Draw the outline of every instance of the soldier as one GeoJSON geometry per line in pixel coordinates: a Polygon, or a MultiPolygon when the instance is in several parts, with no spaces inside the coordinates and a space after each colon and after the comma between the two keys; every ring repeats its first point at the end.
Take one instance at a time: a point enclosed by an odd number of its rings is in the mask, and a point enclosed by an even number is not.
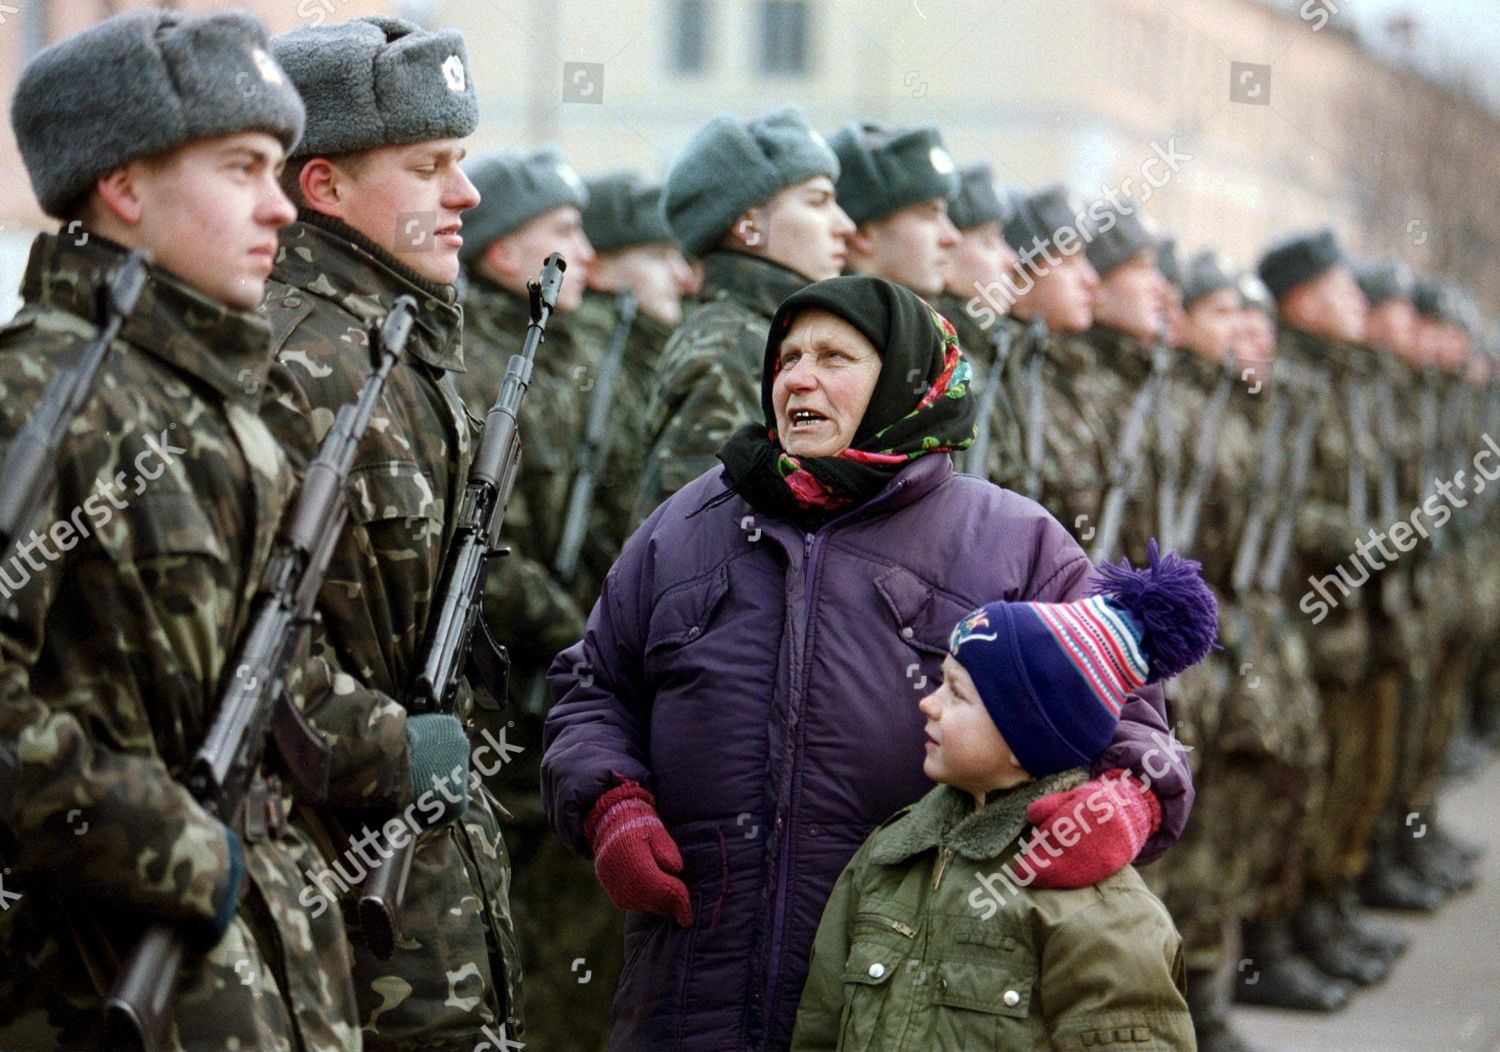
{"type": "Polygon", "coordinates": [[[589,572],[580,584],[586,605],[590,605],[604,576],[617,557],[631,528],[630,516],[641,481],[650,426],[648,407],[651,381],[666,343],[683,318],[683,301],[693,287],[693,274],[674,241],[661,209],[662,186],[629,172],[613,172],[585,179],[590,201],[583,214],[584,229],[598,255],[583,302],[571,326],[595,347],[607,347],[616,327],[615,297],[625,287],[634,291],[637,307],[614,388],[608,420],[608,453],[602,474],[586,550],[589,572]]]}
{"type": "Polygon", "coordinates": [[[947,214],[947,200],[959,189],[956,168],[935,127],[889,128],[881,124],[853,122],[839,129],[829,141],[839,161],[837,192],[839,203],[857,227],[849,239],[848,272],[886,278],[925,297],[934,298],[944,290],[952,251],[959,241],[958,232],[947,214]]]}
{"type": "Polygon", "coordinates": [[[398,938],[390,960],[377,958],[351,919],[355,984],[366,1048],[463,1047],[519,1028],[518,973],[507,903],[509,870],[494,809],[486,792],[470,789],[466,720],[474,704],[468,690],[460,691],[457,714],[408,714],[403,704],[472,453],[474,427],[453,384],[463,362],[457,290],[461,217],[479,198],[459,166],[478,115],[462,37],[456,30],[429,32],[395,18],[358,18],[334,26],[296,29],[274,38],[272,47],[308,104],[307,130],[282,178],[298,206],[298,222],[285,230],[262,310],[272,327],[274,346],[312,412],[284,404],[276,422],[281,439],[293,449],[307,449],[328,430],[336,407],[352,398],[373,362],[366,329],[401,295],[413,295],[420,307],[402,362],[393,370],[355,457],[349,485],[350,521],[337,545],[319,601],[321,620],[312,645],[326,673],[313,681],[308,715],[334,748],[328,805],[316,811],[333,885],[325,894],[350,902],[359,892],[373,857],[371,825],[386,826],[394,813],[419,826],[398,938]]]}
{"type": "Polygon", "coordinates": [[[1082,251],[1076,228],[1084,207],[1059,183],[1035,192],[1014,189],[1009,195],[1003,235],[1020,260],[1007,278],[1013,318],[1027,327],[1007,365],[1007,384],[1017,408],[1018,433],[1014,440],[1022,455],[1009,476],[993,457],[989,462],[990,480],[1044,502],[1052,514],[1076,530],[1079,522],[1068,510],[1077,502],[1093,506],[1097,496],[1084,492],[1076,502],[1069,500],[1070,481],[1086,482],[1065,465],[1085,462],[1081,451],[1096,441],[1084,402],[1073,396],[1072,380],[1093,370],[1092,349],[1070,338],[1091,328],[1098,277],[1082,251]]]}
{"type": "Polygon", "coordinates": [[[169,923],[187,941],[186,954],[169,1013],[170,1049],[359,1049],[343,924],[336,912],[309,915],[298,902],[318,861],[315,845],[285,818],[289,805],[277,781],[257,772],[243,813],[219,817],[200,806],[179,781],[214,717],[280,520],[294,489],[294,472],[259,416],[273,363],[266,326],[253,313],[272,263],[278,230],[294,218],[275,176],[303,128],[303,104],[269,53],[264,27],[246,13],[195,17],[144,8],[108,20],[39,53],[23,71],[11,108],[17,140],[39,201],[69,232],[36,238],[24,279],[22,312],[0,332],[0,433],[8,446],[60,367],[70,366],[106,319],[98,288],[129,249],[149,250],[156,265],[56,463],[56,490],[4,573],[6,606],[0,616],[3,688],[0,715],[0,852],[9,864],[0,923],[0,1045],[8,1049],[102,1048],[103,998],[149,922],[169,923]]]}
{"type": "MultiPolygon", "coordinates": [[[[1431,632],[1440,622],[1422,600],[1432,598],[1415,585],[1432,572],[1433,548],[1425,545],[1405,555],[1394,571],[1383,575],[1376,615],[1382,623],[1384,644],[1398,653],[1402,678],[1395,748],[1393,791],[1375,833],[1370,862],[1361,880],[1366,899],[1373,905],[1402,908],[1432,908],[1440,900],[1437,890],[1399,857],[1398,845],[1409,838],[1404,817],[1414,810],[1427,811],[1412,802],[1416,782],[1420,777],[1421,742],[1431,727],[1435,700],[1432,649],[1443,642],[1431,632]]],[[[1369,305],[1366,341],[1380,353],[1378,415],[1384,429],[1381,519],[1388,524],[1421,504],[1424,466],[1421,401],[1422,373],[1415,306],[1411,303],[1415,279],[1403,265],[1393,262],[1358,269],[1356,276],[1369,305]],[[1393,497],[1385,497],[1385,488],[1395,489],[1393,497]]]]}
{"type": "Polygon", "coordinates": [[[1187,323],[1185,312],[1185,272],[1176,238],[1167,237],[1162,239],[1157,256],[1157,267],[1167,283],[1167,319],[1165,343],[1170,347],[1179,347],[1184,339],[1184,328],[1187,323]]]}
{"type": "Polygon", "coordinates": [[[834,197],[840,161],[798,109],[789,107],[748,123],[725,115],[712,120],[696,134],[668,171],[663,206],[668,224],[685,257],[702,259],[704,278],[699,300],[663,350],[646,415],[651,428],[644,475],[633,518],[638,524],[662,501],[697,476],[718,465],[716,452],[737,428],[760,417],[760,367],[770,320],[781,301],[807,284],[839,275],[845,266],[853,225],[834,197]]]}
{"type": "MultiPolygon", "coordinates": [[[[582,635],[587,606],[552,572],[594,379],[598,376],[600,345],[576,338],[568,322],[582,302],[595,255],[582,226],[581,209],[589,199],[582,181],[557,150],[545,147],[531,152],[507,151],[478,158],[466,168],[483,198],[465,222],[469,232],[460,254],[468,281],[464,296],[467,371],[457,384],[472,414],[482,419],[495,399],[509,359],[518,350],[530,317],[526,287],[550,252],[559,252],[569,263],[546,339],[539,349],[520,425],[525,447],[502,536],[512,551],[491,570],[485,589],[485,616],[495,637],[511,654],[510,707],[505,719],[517,744],[526,749],[488,781],[507,807],[506,833],[516,876],[511,889],[523,973],[546,990],[578,984],[570,963],[581,957],[601,973],[617,943],[609,938],[610,926],[594,908],[599,927],[572,922],[562,893],[579,891],[589,900],[602,900],[590,866],[570,855],[547,829],[538,792],[545,690],[538,680],[555,654],[582,635]]],[[[583,999],[537,1001],[528,1017],[528,1039],[544,1046],[586,1047],[607,1019],[608,1000],[586,998],[594,987],[580,991],[583,999]]]]}
{"type": "MultiPolygon", "coordinates": [[[[1232,1050],[1246,1047],[1229,1025],[1227,1008],[1239,953],[1241,925],[1285,924],[1301,887],[1294,865],[1310,832],[1308,798],[1317,791],[1323,757],[1318,711],[1301,636],[1290,628],[1282,594],[1248,575],[1265,547],[1270,502],[1283,490],[1286,430],[1269,369],[1274,343],[1266,326],[1246,327],[1246,308],[1268,320],[1269,297],[1252,276],[1245,283],[1223,256],[1207,251],[1193,258],[1186,267],[1181,345],[1168,401],[1183,448],[1183,479],[1171,539],[1201,562],[1220,599],[1220,638],[1224,646],[1204,676],[1182,680],[1178,711],[1184,716],[1183,739],[1194,741],[1195,779],[1200,795],[1182,852],[1174,852],[1151,878],[1161,880],[1188,950],[1190,999],[1200,1050],[1232,1050]]],[[[1348,986],[1329,982],[1304,958],[1296,957],[1253,976],[1276,1004],[1306,1008],[1330,1008],[1348,1001],[1348,986]]]]}
{"type": "Polygon", "coordinates": [[[1099,446],[1102,495],[1094,509],[1079,506],[1070,509],[1080,533],[1100,533],[1092,542],[1094,559],[1125,554],[1137,560],[1143,557],[1148,538],[1171,529],[1161,514],[1161,479],[1152,479],[1153,452],[1176,442],[1173,418],[1162,413],[1162,391],[1170,358],[1163,343],[1166,324],[1168,285],[1157,265],[1159,239],[1147,226],[1136,203],[1123,199],[1092,207],[1084,252],[1099,278],[1093,313],[1094,323],[1083,340],[1092,347],[1097,375],[1084,381],[1095,386],[1088,399],[1106,441],[1099,446]]]}
{"type": "Polygon", "coordinates": [[[1391,957],[1384,934],[1355,912],[1350,889],[1364,869],[1377,811],[1390,792],[1394,770],[1393,732],[1401,682],[1400,670],[1372,653],[1370,608],[1376,589],[1363,589],[1373,573],[1390,568],[1378,559],[1364,560],[1374,509],[1371,499],[1377,460],[1370,408],[1371,358],[1362,346],[1367,306],[1331,230],[1285,238],[1264,255],[1258,271],[1276,298],[1281,327],[1277,347],[1277,370],[1298,385],[1304,404],[1319,406],[1307,469],[1307,490],[1295,512],[1295,550],[1289,584],[1305,619],[1296,619],[1310,651],[1328,748],[1326,787],[1315,820],[1319,834],[1309,842],[1305,898],[1293,927],[1300,949],[1324,972],[1365,986],[1387,974],[1391,957]]]}
{"type": "Polygon", "coordinates": [[[1013,477],[1018,473],[1021,453],[1013,400],[1003,378],[1005,362],[1023,327],[1007,316],[1012,292],[1005,280],[1019,259],[1003,235],[1003,209],[995,189],[990,165],[981,162],[959,170],[959,188],[948,203],[948,215],[961,234],[951,254],[944,292],[934,304],[954,324],[960,343],[975,372],[980,402],[980,421],[976,426],[975,444],[965,455],[966,469],[986,477],[1013,477]]]}
{"type": "MultiPolygon", "coordinates": [[[[1299,437],[1315,423],[1290,371],[1276,368],[1275,304],[1268,289],[1253,272],[1239,277],[1232,384],[1219,444],[1222,521],[1217,530],[1205,514],[1205,555],[1221,540],[1215,561],[1232,560],[1221,606],[1226,680],[1205,762],[1219,770],[1211,794],[1223,814],[1216,860],[1228,889],[1229,932],[1225,965],[1239,964],[1229,973],[1237,1001],[1309,1011],[1332,1011],[1347,1005],[1353,986],[1328,975],[1297,950],[1289,925],[1302,900],[1304,863],[1323,786],[1327,749],[1307,645],[1294,624],[1282,583],[1291,546],[1285,542],[1305,485],[1303,466],[1312,448],[1299,437]]],[[[1194,339],[1209,303],[1199,301],[1190,312],[1186,332],[1194,339]]]]}

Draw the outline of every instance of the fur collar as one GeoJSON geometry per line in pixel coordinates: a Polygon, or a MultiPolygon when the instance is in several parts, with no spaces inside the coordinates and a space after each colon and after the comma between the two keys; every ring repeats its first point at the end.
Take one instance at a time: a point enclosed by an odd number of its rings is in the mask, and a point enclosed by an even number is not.
{"type": "Polygon", "coordinates": [[[991,791],[984,807],[975,812],[971,794],[941,784],[877,832],[869,859],[876,864],[895,865],[921,853],[943,845],[964,858],[975,861],[995,859],[1027,826],[1026,812],[1029,805],[1047,794],[1072,788],[1087,780],[1087,772],[1080,768],[1024,783],[1008,790],[991,791]]]}

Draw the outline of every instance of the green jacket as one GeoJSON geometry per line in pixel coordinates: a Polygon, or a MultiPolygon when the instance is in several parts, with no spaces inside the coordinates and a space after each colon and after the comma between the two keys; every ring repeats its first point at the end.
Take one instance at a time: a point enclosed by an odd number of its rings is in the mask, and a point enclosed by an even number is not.
{"type": "MultiPolygon", "coordinates": [[[[1076,770],[997,793],[976,813],[970,795],[942,785],[880,826],[851,861],[834,888],[817,934],[792,1042],[793,1052],[887,1050],[1124,1050],[1135,1052],[1192,1049],[1196,1046],[1184,996],[1185,968],[1180,939],[1166,911],[1130,866],[1090,888],[1035,892],[998,877],[1021,849],[1027,805],[1049,792],[1081,782],[1076,770]]],[[[1105,803],[1079,819],[1108,820],[1105,803]]]]}

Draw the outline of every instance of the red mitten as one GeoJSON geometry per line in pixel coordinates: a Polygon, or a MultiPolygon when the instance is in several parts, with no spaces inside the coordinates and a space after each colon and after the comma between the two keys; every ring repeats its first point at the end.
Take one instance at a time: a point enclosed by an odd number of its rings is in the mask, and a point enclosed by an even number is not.
{"type": "Polygon", "coordinates": [[[657,814],[652,795],[634,781],[625,781],[599,798],[585,822],[584,834],[593,850],[598,879],[613,903],[621,910],[653,913],[671,917],[684,927],[692,927],[693,919],[688,890],[682,880],[673,875],[682,872],[683,862],[678,848],[657,814]]]}
{"type": "Polygon", "coordinates": [[[1114,769],[1071,790],[1050,794],[1029,805],[1026,818],[1035,828],[1030,842],[1013,867],[1017,881],[1044,888],[1079,888],[1093,885],[1131,862],[1161,822],[1161,806],[1153,794],[1137,777],[1122,769],[1114,769]]]}

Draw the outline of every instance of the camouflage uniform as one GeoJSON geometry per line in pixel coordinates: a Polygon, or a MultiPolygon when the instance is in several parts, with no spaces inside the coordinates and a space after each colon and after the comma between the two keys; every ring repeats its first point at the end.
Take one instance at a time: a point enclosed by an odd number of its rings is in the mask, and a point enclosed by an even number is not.
{"type": "MultiPolygon", "coordinates": [[[[11,892],[22,892],[0,915],[0,1048],[98,1048],[104,997],[148,916],[203,929],[225,891],[229,853],[224,828],[177,781],[209,726],[279,522],[294,489],[294,473],[259,415],[272,359],[266,327],[253,316],[228,310],[157,270],[120,337],[122,349],[71,431],[51,506],[40,511],[38,533],[73,520],[74,543],[17,587],[0,620],[4,689],[0,718],[0,844],[11,892]]],[[[337,913],[310,914],[298,903],[318,854],[306,836],[282,822],[265,833],[242,831],[247,877],[236,920],[206,956],[190,952],[176,990],[174,1049],[357,1049],[360,1045],[344,930],[337,913]]],[[[97,277],[121,256],[107,241],[38,237],[23,281],[23,310],[0,334],[0,385],[4,435],[11,438],[54,374],[95,333],[97,277]]],[[[260,805],[280,794],[261,780],[260,805]]]]}
{"type": "MultiPolygon", "coordinates": [[[[1279,593],[1253,586],[1237,592],[1231,581],[1252,510],[1260,503],[1269,523],[1285,482],[1284,461],[1265,494],[1260,491],[1262,456],[1283,449],[1286,434],[1266,439],[1273,399],[1285,396],[1274,388],[1232,377],[1212,448],[1211,466],[1189,555],[1203,563],[1205,578],[1220,597],[1220,638],[1224,648],[1178,679],[1174,694],[1200,795],[1193,820],[1178,847],[1146,873],[1180,926],[1190,969],[1203,972],[1219,967],[1242,917],[1285,917],[1296,903],[1298,848],[1308,834],[1308,797],[1317,791],[1322,752],[1317,703],[1302,637],[1288,627],[1287,609],[1279,593]]],[[[1178,445],[1174,456],[1157,450],[1158,459],[1176,462],[1178,479],[1190,478],[1200,423],[1223,378],[1223,367],[1188,352],[1178,352],[1167,406],[1178,445]]],[[[1180,501],[1189,485],[1179,486],[1180,501]]]]}
{"type": "MultiPolygon", "coordinates": [[[[585,609],[552,574],[551,562],[559,541],[593,382],[598,377],[598,347],[590,341],[575,339],[570,317],[552,316],[519,418],[524,452],[502,535],[512,552],[488,575],[484,614],[496,639],[510,651],[512,666],[508,720],[512,740],[526,749],[490,782],[507,806],[506,834],[516,877],[511,889],[522,967],[532,988],[549,992],[534,999],[527,1020],[529,1041],[545,1047],[583,1048],[597,1042],[607,1026],[609,992],[621,966],[620,920],[597,884],[591,863],[573,856],[547,828],[540,802],[541,714],[526,709],[528,694],[555,654],[582,636],[585,609]],[[584,958],[595,985],[580,986],[571,962],[584,958]]],[[[524,299],[471,272],[464,298],[467,370],[457,385],[471,413],[481,419],[495,399],[509,358],[520,350],[530,313],[524,299]]]]}
{"type": "MultiPolygon", "coordinates": [[[[1021,418],[1022,449],[1031,426],[1033,355],[1040,355],[1042,444],[1040,462],[1036,467],[1041,488],[1033,496],[1072,533],[1087,552],[1093,544],[1120,444],[1120,435],[1136,395],[1150,371],[1149,356],[1139,342],[1099,325],[1083,337],[1048,335],[1035,347],[1009,357],[1010,386],[1021,418]]],[[[1155,421],[1147,418],[1140,471],[1126,503],[1115,551],[1142,562],[1155,515],[1154,492],[1146,451],[1155,421]]],[[[1026,494],[1024,456],[1013,477],[991,475],[993,482],[1026,494]]]]}
{"type": "MultiPolygon", "coordinates": [[[[462,370],[462,316],[453,287],[429,284],[344,224],[306,214],[285,232],[263,306],[280,360],[312,409],[304,415],[286,400],[269,416],[285,444],[306,454],[331,426],[336,408],[356,397],[374,361],[367,332],[400,293],[414,294],[420,306],[402,364],[393,371],[356,456],[349,482],[350,522],[333,556],[319,602],[322,621],[313,643],[316,661],[308,693],[308,716],[335,749],[328,806],[317,813],[329,862],[343,857],[350,833],[367,821],[379,824],[413,801],[413,781],[401,699],[412,669],[472,452],[473,427],[450,375],[462,370]]],[[[508,905],[509,867],[491,797],[473,789],[461,821],[425,831],[416,844],[397,949],[388,962],[372,956],[351,919],[355,983],[367,1048],[471,1049],[487,1027],[497,1034],[509,1016],[519,1020],[519,975],[508,905]]],[[[357,896],[362,867],[352,853],[341,861],[357,872],[350,898],[357,896]]],[[[472,696],[464,690],[456,716],[472,719],[472,696]]]]}
{"type": "Polygon", "coordinates": [[[975,370],[981,399],[986,398],[985,387],[993,376],[1001,388],[994,393],[989,425],[989,448],[986,466],[973,464],[969,453],[960,454],[962,470],[994,480],[1019,478],[1023,471],[1023,455],[1020,426],[1014,393],[1011,388],[1014,378],[1004,366],[997,374],[995,363],[996,326],[1003,327],[1008,344],[1008,356],[1014,356],[1020,351],[1025,326],[1010,317],[1000,317],[990,329],[983,328],[965,309],[966,299],[946,293],[937,298],[936,307],[954,326],[965,354],[975,370]]]}
{"type": "MultiPolygon", "coordinates": [[[[632,515],[641,484],[652,426],[649,407],[652,384],[662,354],[674,330],[645,313],[638,312],[628,335],[618,376],[612,393],[607,434],[609,446],[595,493],[595,504],[580,563],[579,598],[585,608],[590,607],[608,571],[619,554],[634,525],[632,515]]],[[[578,312],[568,319],[569,327],[581,340],[605,353],[616,326],[613,295],[589,290],[578,312]]]]}
{"type": "Polygon", "coordinates": [[[1298,619],[1312,658],[1329,750],[1326,785],[1317,822],[1320,834],[1311,841],[1307,877],[1313,891],[1331,894],[1357,878],[1364,869],[1375,820],[1391,790],[1395,756],[1395,732],[1401,675],[1387,651],[1372,653],[1371,607],[1376,601],[1375,588],[1364,588],[1373,572],[1356,554],[1355,541],[1365,536],[1373,523],[1373,474],[1378,463],[1369,415],[1361,422],[1353,418],[1357,398],[1368,398],[1371,375],[1370,352],[1283,327],[1278,337],[1277,362],[1309,373],[1326,375],[1330,382],[1313,448],[1307,492],[1296,513],[1296,552],[1287,586],[1294,597],[1307,594],[1314,580],[1339,579],[1353,590],[1346,598],[1337,584],[1330,587],[1339,604],[1319,623],[1298,619]]]}
{"type": "Polygon", "coordinates": [[[651,430],[643,480],[634,515],[636,525],[683,485],[719,464],[715,454],[734,431],[745,424],[761,420],[761,377],[770,322],[780,302],[809,283],[802,275],[770,262],[738,252],[717,250],[704,257],[704,285],[699,299],[664,348],[653,386],[647,416],[651,430]]]}

